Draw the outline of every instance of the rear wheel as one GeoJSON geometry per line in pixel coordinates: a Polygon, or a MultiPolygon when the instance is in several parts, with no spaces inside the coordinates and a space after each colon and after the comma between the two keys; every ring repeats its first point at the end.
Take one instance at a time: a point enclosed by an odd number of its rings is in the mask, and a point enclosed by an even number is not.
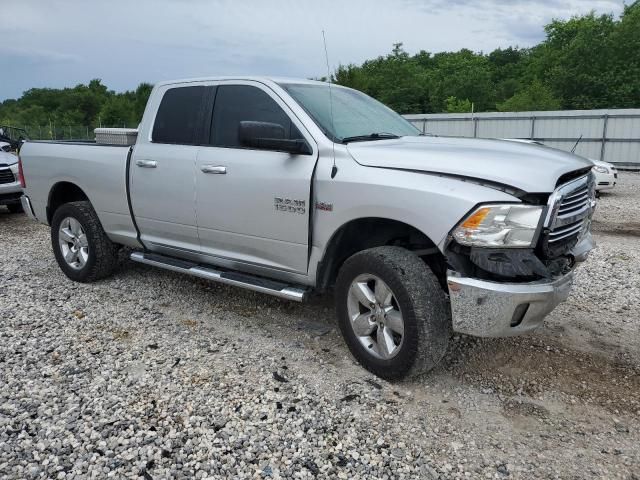
{"type": "Polygon", "coordinates": [[[23,209],[21,204],[19,203],[15,203],[11,204],[8,204],[7,207],[9,211],[9,212],[14,214],[23,212],[23,209]]]}
{"type": "Polygon", "coordinates": [[[55,211],[51,225],[51,232],[52,246],[57,262],[64,273],[72,280],[82,282],[91,282],[107,276],[112,273],[117,261],[117,246],[111,242],[104,231],[96,214],[90,203],[86,201],[80,201],[64,204],[55,211]]]}
{"type": "Polygon", "coordinates": [[[341,268],[336,284],[336,307],[339,325],[346,342],[354,357],[366,368],[378,376],[391,380],[427,372],[437,365],[446,352],[450,334],[450,308],[437,278],[423,261],[410,251],[397,247],[379,247],[357,253],[348,259],[341,268]]]}

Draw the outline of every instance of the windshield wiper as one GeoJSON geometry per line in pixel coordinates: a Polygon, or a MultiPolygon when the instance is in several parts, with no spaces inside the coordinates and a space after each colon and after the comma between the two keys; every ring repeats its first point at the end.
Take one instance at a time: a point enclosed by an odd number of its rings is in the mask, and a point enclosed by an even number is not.
{"type": "Polygon", "coordinates": [[[360,141],[376,140],[389,139],[397,139],[401,136],[389,133],[381,132],[379,133],[373,133],[365,135],[352,136],[343,138],[341,142],[346,143],[360,141]]]}

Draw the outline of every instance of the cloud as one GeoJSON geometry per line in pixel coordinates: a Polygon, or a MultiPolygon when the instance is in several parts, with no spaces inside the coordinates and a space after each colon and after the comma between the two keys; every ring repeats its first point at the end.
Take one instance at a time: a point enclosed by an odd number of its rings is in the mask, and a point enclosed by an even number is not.
{"type": "Polygon", "coordinates": [[[75,54],[32,48],[22,48],[10,46],[0,45],[0,57],[7,62],[9,67],[11,67],[12,60],[19,59],[25,62],[41,65],[43,63],[58,63],[77,62],[81,61],[81,57],[75,54]]]}
{"type": "Polygon", "coordinates": [[[11,39],[0,51],[0,99],[19,96],[23,90],[36,86],[63,87],[101,77],[110,88],[118,90],[133,89],[139,82],[207,75],[258,74],[312,77],[326,75],[321,30],[326,31],[331,68],[389,53],[393,43],[403,42],[406,50],[413,53],[423,50],[434,52],[464,48],[486,51],[511,45],[531,46],[544,37],[543,26],[553,18],[565,18],[594,9],[599,12],[621,13],[622,1],[608,0],[328,0],[322,2],[307,0],[234,1],[230,0],[112,0],[108,2],[87,2],[83,0],[9,0],[12,14],[0,16],[0,38],[11,39]]]}

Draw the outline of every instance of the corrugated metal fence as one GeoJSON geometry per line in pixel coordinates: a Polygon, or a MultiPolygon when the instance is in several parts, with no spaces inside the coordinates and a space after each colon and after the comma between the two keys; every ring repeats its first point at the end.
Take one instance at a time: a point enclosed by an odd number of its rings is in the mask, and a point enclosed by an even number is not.
{"type": "Polygon", "coordinates": [[[575,153],[593,159],[601,159],[624,168],[640,169],[640,109],[605,110],[536,111],[526,112],[501,112],[449,114],[429,114],[405,115],[405,117],[423,132],[437,135],[486,138],[517,138],[538,140],[548,146],[568,151],[572,149],[578,139],[582,136],[575,153]]]}

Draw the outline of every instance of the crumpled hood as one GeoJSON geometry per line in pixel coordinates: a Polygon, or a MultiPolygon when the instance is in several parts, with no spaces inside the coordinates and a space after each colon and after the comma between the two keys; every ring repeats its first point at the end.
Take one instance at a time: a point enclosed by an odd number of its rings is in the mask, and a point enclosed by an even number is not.
{"type": "Polygon", "coordinates": [[[587,160],[572,154],[538,145],[498,140],[419,136],[387,140],[348,143],[348,151],[359,164],[366,166],[418,171],[468,177],[497,183],[519,189],[529,193],[549,193],[553,191],[560,176],[576,170],[590,168],[593,164],[587,160]]]}

